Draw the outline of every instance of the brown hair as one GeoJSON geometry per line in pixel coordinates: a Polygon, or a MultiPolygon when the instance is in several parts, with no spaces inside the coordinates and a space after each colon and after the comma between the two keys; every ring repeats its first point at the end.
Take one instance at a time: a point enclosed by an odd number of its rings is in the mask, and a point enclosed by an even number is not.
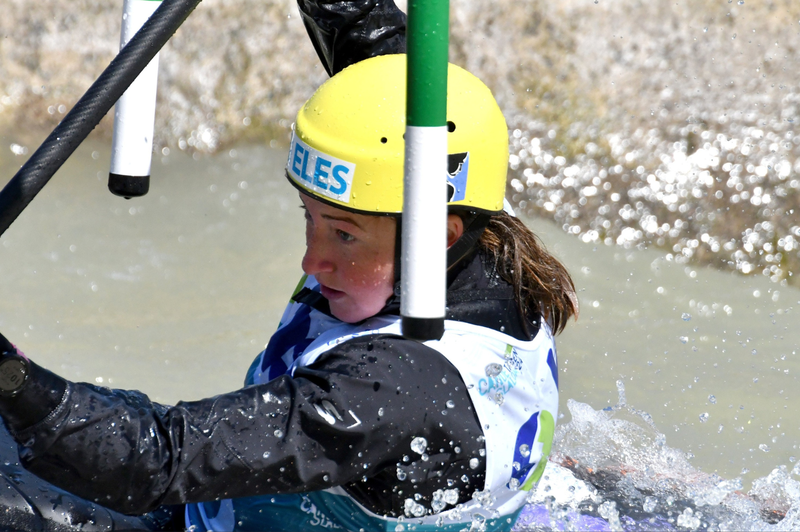
{"type": "Polygon", "coordinates": [[[525,309],[534,309],[540,313],[542,317],[552,325],[555,334],[561,333],[572,315],[577,318],[579,310],[574,284],[566,268],[544,248],[538,237],[517,218],[504,212],[492,217],[478,244],[481,250],[494,260],[496,270],[502,278],[513,286],[517,303],[524,315],[531,313],[525,309]]]}

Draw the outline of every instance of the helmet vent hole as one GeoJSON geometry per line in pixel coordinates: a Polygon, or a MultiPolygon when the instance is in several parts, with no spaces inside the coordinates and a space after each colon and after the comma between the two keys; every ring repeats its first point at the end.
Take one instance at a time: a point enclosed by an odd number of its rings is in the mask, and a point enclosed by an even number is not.
{"type": "Polygon", "coordinates": [[[382,137],[380,140],[382,144],[386,144],[388,141],[389,140],[385,137],[382,137]]]}
{"type": "Polygon", "coordinates": [[[454,122],[450,121],[448,121],[447,124],[448,132],[453,132],[456,130],[456,126],[454,122]]]}

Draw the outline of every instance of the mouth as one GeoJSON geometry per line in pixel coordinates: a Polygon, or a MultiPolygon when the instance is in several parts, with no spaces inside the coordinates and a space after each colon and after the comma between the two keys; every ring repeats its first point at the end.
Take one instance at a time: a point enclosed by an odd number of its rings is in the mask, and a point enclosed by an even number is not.
{"type": "Polygon", "coordinates": [[[333,300],[338,299],[345,296],[345,292],[334,289],[326,286],[320,283],[320,291],[323,297],[329,300],[333,300]]]}

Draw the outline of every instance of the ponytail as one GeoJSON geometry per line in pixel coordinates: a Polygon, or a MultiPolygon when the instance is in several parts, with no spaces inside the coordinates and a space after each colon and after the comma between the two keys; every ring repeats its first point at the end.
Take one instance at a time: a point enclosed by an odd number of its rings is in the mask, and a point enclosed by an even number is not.
{"type": "Polygon", "coordinates": [[[532,232],[517,218],[504,212],[491,217],[490,221],[479,241],[478,246],[494,263],[496,270],[502,278],[513,286],[517,303],[523,315],[530,315],[531,310],[536,310],[552,327],[555,334],[562,332],[569,318],[579,314],[578,303],[573,282],[566,268],[544,248],[536,235],[532,232]]]}

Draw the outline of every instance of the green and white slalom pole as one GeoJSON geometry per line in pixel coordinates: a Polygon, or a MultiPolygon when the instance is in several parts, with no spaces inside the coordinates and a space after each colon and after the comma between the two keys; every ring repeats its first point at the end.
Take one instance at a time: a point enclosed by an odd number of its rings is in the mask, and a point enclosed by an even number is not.
{"type": "MultiPolygon", "coordinates": [[[[115,108],[111,160],[108,186],[110,191],[116,195],[128,198],[141,196],[148,193],[149,187],[153,140],[159,56],[157,54],[124,93],[116,103],[115,108]]],[[[139,30],[161,4],[161,0],[124,0],[120,44],[120,49],[124,48],[128,42],[139,30]]]]}
{"type": "Polygon", "coordinates": [[[405,337],[422,341],[441,338],[444,331],[446,294],[447,238],[447,126],[446,122],[449,25],[449,0],[410,0],[408,6],[407,37],[407,116],[405,139],[404,201],[402,221],[401,298],[402,332],[405,337]]]}

